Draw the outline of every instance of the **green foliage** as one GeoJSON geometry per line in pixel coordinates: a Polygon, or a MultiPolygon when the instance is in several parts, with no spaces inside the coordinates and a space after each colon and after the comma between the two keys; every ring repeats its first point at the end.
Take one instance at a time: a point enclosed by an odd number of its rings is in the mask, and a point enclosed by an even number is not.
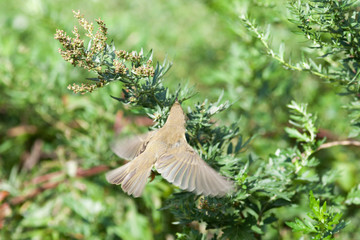
{"type": "MultiPolygon", "coordinates": [[[[260,166],[256,172],[252,173],[252,177],[244,178],[240,175],[240,183],[245,191],[240,191],[234,194],[234,198],[225,199],[203,198],[196,197],[189,193],[180,193],[171,198],[163,209],[170,210],[178,220],[180,224],[188,224],[194,221],[205,222],[208,229],[219,228],[225,229],[223,238],[229,237],[236,238],[262,235],[267,225],[276,220],[276,216],[269,211],[283,206],[289,205],[293,196],[298,192],[293,186],[295,181],[302,181],[301,186],[306,187],[312,183],[318,183],[319,179],[316,174],[309,171],[318,163],[312,159],[308,159],[311,153],[307,147],[305,153],[295,157],[294,153],[301,153],[297,150],[279,152],[271,159],[269,164],[260,166]]],[[[221,96],[217,103],[211,104],[207,107],[205,103],[195,106],[196,111],[190,111],[188,115],[189,120],[187,127],[188,131],[189,143],[198,149],[202,157],[210,162],[220,158],[226,149],[231,148],[229,144],[238,134],[238,128],[232,129],[224,126],[213,128],[209,118],[230,106],[226,104],[220,105],[221,96]]],[[[157,122],[166,119],[166,113],[169,107],[164,107],[164,103],[172,101],[164,98],[166,94],[162,96],[161,103],[154,93],[161,92],[163,88],[160,84],[161,78],[156,77],[159,70],[158,65],[153,75],[152,84],[154,90],[150,91],[127,82],[122,85],[125,99],[127,99],[126,93],[132,93],[132,89],[136,89],[136,97],[139,101],[132,105],[153,106],[157,111],[149,115],[157,122]]],[[[306,134],[301,134],[295,129],[287,129],[291,134],[298,133],[296,136],[300,141],[304,141],[308,144],[315,145],[315,135],[317,130],[314,125],[314,120],[311,114],[306,113],[306,108],[293,102],[289,107],[293,112],[291,124],[302,129],[306,134]]],[[[221,158],[228,170],[226,175],[231,176],[242,170],[241,159],[225,155],[221,158]]],[[[106,46],[97,50],[103,53],[94,52],[93,55],[107,55],[107,44],[106,46]]],[[[108,66],[103,72],[97,70],[98,80],[107,73],[108,66]]],[[[79,58],[86,58],[86,51],[81,48],[79,58]]],[[[149,76],[144,79],[149,87],[149,76]]],[[[249,159],[245,164],[250,166],[249,159]]],[[[121,77],[117,80],[124,82],[121,77]]],[[[117,79],[115,76],[108,79],[117,79]]],[[[248,172],[242,171],[242,175],[248,172]]],[[[299,191],[303,189],[298,187],[299,191]]],[[[154,124],[158,126],[162,124],[154,124]]]]}
{"type": "MultiPolygon", "coordinates": [[[[100,82],[105,85],[111,82],[120,81],[122,84],[122,89],[123,97],[112,97],[123,103],[136,107],[146,108],[149,117],[153,119],[155,123],[153,128],[157,128],[162,126],[167,118],[169,109],[177,98],[180,103],[193,96],[192,89],[185,86],[184,90],[178,89],[175,94],[170,94],[168,89],[164,87],[162,83],[165,75],[171,65],[165,61],[161,66],[158,62],[155,67],[151,66],[153,56],[151,50],[145,57],[141,51],[139,54],[133,52],[130,54],[124,50],[116,50],[114,44],[109,45],[102,39],[107,39],[106,27],[102,21],[97,20],[100,29],[85,48],[83,41],[77,31],[73,31],[76,38],[71,38],[62,30],[57,30],[55,37],[65,49],[59,51],[65,60],[72,63],[77,66],[93,71],[97,74],[97,78],[90,78],[92,80],[100,82]],[[115,67],[118,63],[120,66],[120,70],[115,67]],[[72,44],[80,41],[81,44],[72,44]]],[[[201,148],[201,155],[205,155],[205,159],[213,160],[220,155],[231,141],[233,139],[239,135],[239,129],[234,123],[231,128],[223,126],[213,128],[214,124],[210,122],[210,118],[216,114],[230,107],[228,102],[221,104],[222,94],[216,103],[207,104],[207,100],[200,104],[195,105],[195,110],[188,109],[187,135],[190,143],[201,148]]],[[[74,12],[75,16],[86,31],[93,24],[88,22],[78,12],[74,12]]],[[[87,35],[93,36],[90,30],[87,35]]],[[[84,93],[87,91],[75,91],[84,93]]]]}
{"type": "Polygon", "coordinates": [[[354,127],[350,136],[354,137],[359,134],[359,112],[357,107],[358,103],[359,83],[359,65],[360,59],[358,43],[360,39],[359,36],[360,23],[359,25],[358,1],[348,0],[337,1],[333,0],[319,1],[315,0],[303,1],[290,1],[289,6],[292,15],[290,21],[298,26],[298,28],[311,43],[311,47],[307,52],[310,52],[313,57],[302,51],[302,60],[294,64],[289,60],[285,60],[285,45],[281,44],[278,52],[272,49],[268,42],[271,35],[269,28],[265,32],[258,28],[254,22],[244,15],[241,18],[244,23],[250,31],[252,31],[265,47],[267,54],[287,68],[292,70],[301,71],[307,71],[328,81],[333,82],[343,87],[342,95],[354,95],[354,101],[345,107],[350,111],[351,122],[354,127]]]}
{"type": "Polygon", "coordinates": [[[290,227],[296,232],[302,232],[305,234],[309,234],[309,233],[313,236],[312,239],[326,239],[330,240],[331,239],[335,239],[333,234],[335,234],[345,227],[344,221],[339,221],[343,214],[339,213],[335,214],[333,210],[327,209],[326,200],[321,207],[320,204],[320,200],[315,198],[312,192],[310,190],[309,201],[309,205],[311,212],[307,214],[311,220],[307,219],[301,220],[296,217],[295,222],[287,222],[286,224],[290,227]]]}
{"type": "Polygon", "coordinates": [[[97,22],[99,26],[99,30],[93,35],[93,23],[89,23],[80,13],[74,11],[74,14],[82,28],[87,31],[86,36],[90,38],[86,47],[77,28],[73,29],[74,38],[69,37],[63,30],[57,30],[55,37],[62,45],[64,50],[59,49],[63,58],[74,65],[96,73],[98,77],[89,79],[99,83],[94,85],[84,85],[80,86],[76,84],[68,87],[76,93],[83,93],[90,92],[111,82],[116,81],[120,81],[124,84],[123,93],[125,98],[116,98],[122,102],[145,107],[153,107],[154,102],[161,106],[168,105],[167,98],[167,90],[161,85],[161,81],[164,75],[172,65],[165,61],[161,66],[158,62],[155,68],[152,65],[152,50],[145,56],[142,50],[138,53],[134,51],[130,53],[124,50],[115,50],[115,43],[106,44],[107,36],[107,29],[104,22],[99,19],[97,22]]]}
{"type": "Polygon", "coordinates": [[[357,139],[342,140],[350,136],[356,137],[359,133],[358,68],[358,1],[293,1],[289,2],[264,0],[244,1],[209,0],[205,1],[123,1],[120,9],[117,1],[99,2],[80,1],[21,3],[17,1],[0,3],[2,33],[0,37],[0,94],[0,239],[278,239],[319,238],[359,239],[359,152],[357,139]],[[157,176],[146,187],[142,198],[133,199],[105,181],[104,172],[123,163],[111,153],[109,145],[115,134],[128,135],[138,134],[147,128],[161,128],[176,97],[180,100],[188,119],[186,138],[206,162],[236,183],[234,192],[223,198],[204,197],[181,191],[157,176]],[[104,20],[96,19],[97,30],[76,11],[75,16],[81,27],[68,36],[74,23],[70,11],[79,7],[88,16],[101,16],[104,20]],[[60,54],[69,64],[64,64],[56,50],[61,42],[60,54]],[[50,39],[58,27],[65,30],[56,32],[57,42],[50,39]],[[175,63],[174,67],[166,60],[165,51],[175,63]],[[71,94],[66,88],[70,81],[69,89],[82,95],[71,94]],[[310,211],[307,199],[310,191],[310,211]],[[144,116],[151,117],[151,124],[144,116]]]}
{"type": "Polygon", "coordinates": [[[303,104],[299,105],[296,102],[292,101],[288,106],[288,107],[292,112],[289,123],[295,127],[299,128],[304,129],[305,133],[301,133],[297,130],[293,128],[285,128],[285,130],[289,135],[289,136],[297,139],[297,141],[301,142],[312,143],[315,141],[317,130],[314,121],[316,121],[316,117],[315,119],[312,115],[313,114],[307,113],[307,106],[303,104]]]}
{"type": "Polygon", "coordinates": [[[345,203],[349,205],[353,204],[358,205],[360,204],[360,190],[359,185],[351,189],[351,191],[349,192],[347,197],[345,203]]]}
{"type": "Polygon", "coordinates": [[[355,93],[359,92],[358,83],[358,76],[359,48],[358,48],[360,24],[359,23],[359,14],[356,8],[357,1],[349,0],[336,1],[334,0],[328,0],[324,1],[291,1],[290,8],[294,17],[293,21],[307,38],[313,42],[313,46],[318,54],[325,60],[327,66],[331,65],[330,72],[328,67],[322,68],[322,66],[312,62],[309,67],[326,76],[330,79],[346,85],[348,91],[355,93]],[[334,63],[335,59],[339,63],[334,63]]]}

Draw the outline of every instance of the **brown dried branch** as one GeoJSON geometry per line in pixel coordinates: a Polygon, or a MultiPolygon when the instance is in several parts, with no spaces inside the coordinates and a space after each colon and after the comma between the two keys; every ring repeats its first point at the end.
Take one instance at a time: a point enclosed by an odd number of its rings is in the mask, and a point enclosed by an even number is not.
{"type": "Polygon", "coordinates": [[[54,172],[50,173],[40,176],[34,178],[29,182],[32,184],[37,184],[48,181],[51,179],[52,179],[63,174],[63,172],[61,171],[57,171],[59,172],[54,172]]]}
{"type": "Polygon", "coordinates": [[[360,147],[360,141],[352,140],[343,140],[341,141],[336,141],[325,143],[318,147],[316,151],[320,151],[319,150],[328,148],[336,146],[355,146],[360,147]]]}
{"type": "Polygon", "coordinates": [[[32,125],[21,125],[13,127],[8,130],[7,131],[7,136],[12,137],[16,137],[20,135],[27,134],[35,134],[38,130],[36,126],[32,125]]]}
{"type": "Polygon", "coordinates": [[[37,164],[40,159],[43,145],[43,141],[41,139],[37,139],[34,143],[33,145],[30,153],[26,153],[24,157],[23,164],[23,168],[26,170],[30,170],[37,164]]]}
{"type": "MultiPolygon", "coordinates": [[[[326,143],[323,144],[318,147],[312,154],[319,151],[320,150],[329,148],[337,146],[353,146],[360,147],[360,141],[352,140],[342,140],[338,141],[334,141],[326,143]]],[[[292,161],[293,162],[301,158],[298,156],[297,156],[293,158],[292,161]]],[[[305,153],[303,153],[302,152],[301,157],[305,157],[305,153]]]]}
{"type": "MultiPolygon", "coordinates": [[[[41,176],[35,178],[30,181],[32,183],[36,184],[44,182],[42,185],[33,190],[29,193],[25,195],[21,196],[14,197],[9,200],[10,205],[17,205],[22,203],[27,200],[35,197],[46,190],[55,188],[60,184],[66,181],[68,179],[63,179],[55,182],[51,182],[54,178],[61,175],[66,173],[59,171],[57,172],[51,173],[41,176]]],[[[105,165],[101,165],[88,169],[83,169],[79,168],[77,171],[76,176],[79,177],[87,177],[91,176],[96,175],[109,169],[109,167],[105,165]]]]}
{"type": "Polygon", "coordinates": [[[106,171],[110,168],[109,167],[105,165],[100,165],[86,170],[82,169],[78,169],[77,172],[76,176],[79,177],[86,177],[96,175],[99,173],[106,171]]]}
{"type": "Polygon", "coordinates": [[[35,189],[26,195],[22,196],[18,196],[10,199],[10,204],[12,205],[16,205],[20,204],[29,199],[33,198],[44,191],[48,189],[51,189],[56,187],[61,183],[64,181],[63,179],[63,181],[53,182],[54,183],[49,182],[45,183],[39,187],[35,189]]]}

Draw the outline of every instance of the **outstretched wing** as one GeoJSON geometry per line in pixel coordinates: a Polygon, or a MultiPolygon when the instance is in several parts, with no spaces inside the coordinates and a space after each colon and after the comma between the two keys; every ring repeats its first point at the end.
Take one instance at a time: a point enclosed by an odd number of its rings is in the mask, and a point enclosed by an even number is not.
{"type": "Polygon", "coordinates": [[[233,186],[232,182],[220,175],[205,162],[200,157],[194,150],[185,140],[180,140],[182,141],[176,144],[171,148],[156,161],[155,166],[158,172],[168,181],[181,188],[181,189],[194,192],[199,195],[222,196],[231,191],[233,186]]]}
{"type": "Polygon", "coordinates": [[[150,139],[154,136],[154,135],[156,131],[152,131],[145,134],[139,135],[126,139],[116,140],[111,146],[112,151],[118,156],[126,160],[132,160],[143,152],[144,152],[150,139]]]}

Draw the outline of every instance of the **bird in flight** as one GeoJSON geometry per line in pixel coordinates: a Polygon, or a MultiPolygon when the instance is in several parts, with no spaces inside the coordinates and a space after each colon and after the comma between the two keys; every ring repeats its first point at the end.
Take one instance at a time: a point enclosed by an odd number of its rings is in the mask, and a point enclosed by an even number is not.
{"type": "Polygon", "coordinates": [[[106,175],[107,181],[112,184],[121,185],[124,192],[135,197],[141,196],[153,166],[167,181],[184,190],[192,192],[198,195],[213,196],[223,196],[232,190],[233,186],[232,182],[218,173],[206,163],[192,147],[187,142],[185,136],[186,129],[185,126],[185,115],[179,102],[176,100],[171,109],[166,122],[162,128],[128,139],[118,141],[111,147],[115,154],[124,159],[131,161],[120,167],[110,171],[106,175]]]}

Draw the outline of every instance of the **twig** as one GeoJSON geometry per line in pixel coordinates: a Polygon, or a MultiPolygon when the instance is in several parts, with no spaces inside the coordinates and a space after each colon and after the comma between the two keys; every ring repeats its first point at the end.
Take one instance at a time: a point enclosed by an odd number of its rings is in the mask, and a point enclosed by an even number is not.
{"type": "MultiPolygon", "coordinates": [[[[352,140],[339,140],[341,141],[336,141],[325,143],[320,146],[309,155],[309,156],[319,151],[320,150],[330,148],[336,146],[355,146],[360,147],[360,141],[352,140]]],[[[298,156],[297,156],[293,158],[292,161],[293,162],[301,158],[298,156]]],[[[305,157],[307,155],[303,152],[301,155],[301,157],[305,157]]]]}
{"type": "MultiPolygon", "coordinates": [[[[59,171],[50,173],[40,176],[38,176],[34,178],[29,182],[33,184],[38,184],[44,182],[49,181],[49,180],[54,178],[63,174],[63,172],[62,171],[59,171]]],[[[27,185],[29,185],[28,183],[27,185]]]]}
{"type": "Polygon", "coordinates": [[[53,182],[54,183],[49,182],[45,183],[38,188],[35,189],[26,195],[22,196],[18,196],[10,199],[10,204],[12,205],[16,205],[20,204],[29,199],[33,198],[44,191],[48,189],[52,189],[56,187],[61,183],[65,181],[66,180],[61,180],[63,181],[53,182]]]}
{"type": "Polygon", "coordinates": [[[278,54],[276,54],[274,50],[270,47],[267,41],[267,36],[256,27],[249,19],[244,16],[240,16],[240,18],[247,26],[250,30],[252,32],[255,34],[257,39],[259,39],[263,46],[265,47],[267,54],[277,61],[285,67],[289,69],[299,71],[299,72],[304,71],[308,71],[313,74],[321,78],[330,80],[331,81],[339,81],[338,79],[329,75],[327,75],[319,71],[312,69],[309,64],[307,64],[308,66],[303,68],[303,67],[298,66],[291,64],[291,63],[284,60],[283,57],[278,54]]]}
{"type": "Polygon", "coordinates": [[[320,146],[316,149],[316,151],[320,151],[319,150],[328,148],[341,145],[342,146],[348,146],[350,145],[360,147],[360,141],[350,140],[344,140],[340,141],[336,141],[325,143],[320,146]]]}
{"type": "MultiPolygon", "coordinates": [[[[65,174],[64,172],[60,171],[52,173],[51,173],[41,176],[35,178],[30,181],[31,182],[36,184],[39,183],[45,182],[40,186],[33,190],[29,193],[25,195],[21,196],[14,197],[9,200],[10,205],[17,205],[22,203],[29,199],[36,197],[39,194],[45,191],[46,190],[55,188],[60,184],[66,181],[68,179],[63,179],[59,181],[54,182],[50,182],[52,179],[60,175],[65,174]]],[[[86,170],[82,169],[81,168],[77,170],[76,177],[87,177],[91,176],[96,175],[109,169],[109,167],[105,165],[100,165],[86,170]]]]}
{"type": "Polygon", "coordinates": [[[86,170],[82,169],[78,169],[76,176],[79,177],[85,177],[92,176],[97,174],[108,170],[109,168],[108,166],[104,165],[100,165],[86,170]]]}
{"type": "Polygon", "coordinates": [[[40,159],[42,149],[43,145],[43,141],[41,139],[37,139],[33,145],[30,153],[27,153],[24,159],[23,166],[23,168],[27,170],[31,170],[38,162],[40,159]]]}

